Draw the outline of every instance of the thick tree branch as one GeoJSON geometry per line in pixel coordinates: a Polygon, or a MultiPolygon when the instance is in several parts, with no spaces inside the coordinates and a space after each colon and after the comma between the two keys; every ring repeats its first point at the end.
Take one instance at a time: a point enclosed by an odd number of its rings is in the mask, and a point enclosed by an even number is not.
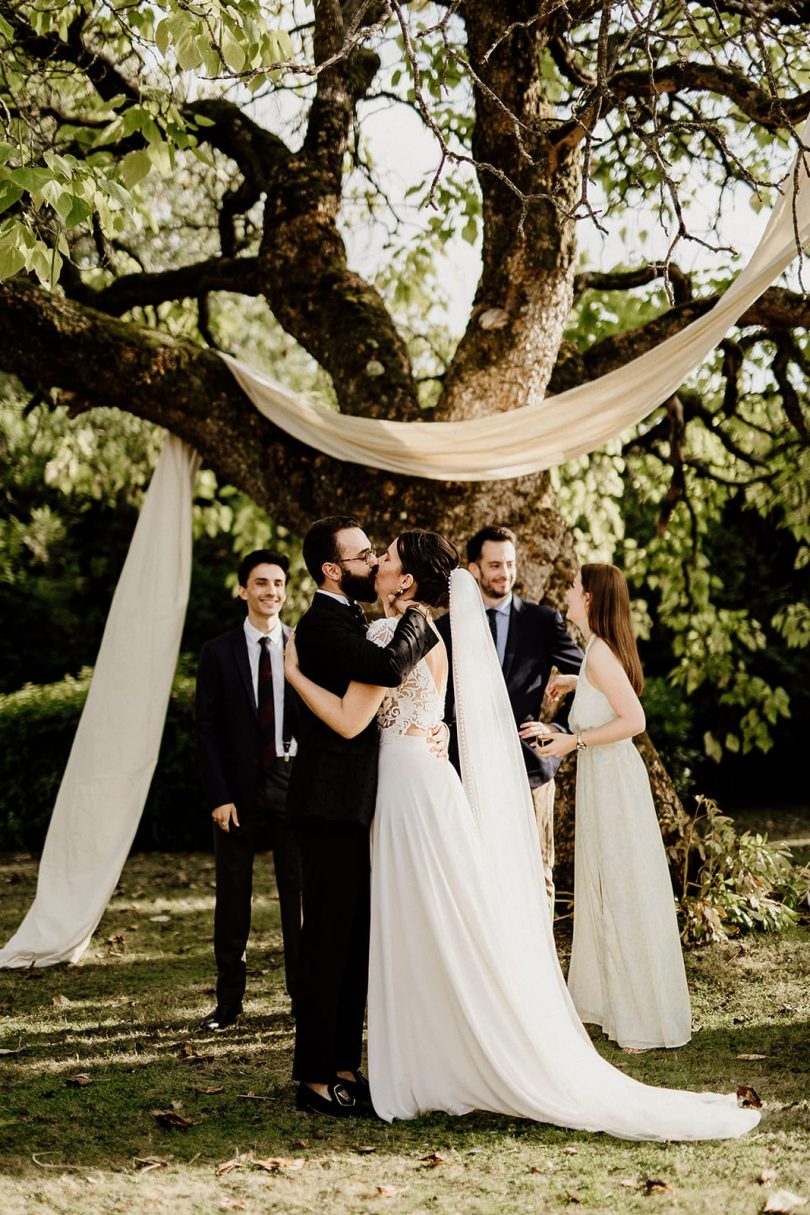
{"type": "Polygon", "coordinates": [[[810,111],[810,90],[792,98],[775,97],[757,85],[744,73],[725,68],[718,64],[691,62],[683,62],[651,71],[646,70],[615,72],[609,77],[608,88],[613,96],[623,101],[633,98],[647,98],[666,93],[697,91],[724,96],[734,103],[745,116],[770,130],[782,129],[788,124],[794,124],[805,118],[810,111]]]}
{"type": "Polygon", "coordinates": [[[74,282],[70,294],[76,299],[110,316],[119,316],[135,307],[156,306],[164,302],[197,297],[213,291],[227,291],[250,296],[261,294],[258,272],[258,259],[254,257],[239,258],[216,258],[167,271],[151,273],[134,273],[121,276],[108,286],[96,291],[86,288],[78,290],[74,282]]]}

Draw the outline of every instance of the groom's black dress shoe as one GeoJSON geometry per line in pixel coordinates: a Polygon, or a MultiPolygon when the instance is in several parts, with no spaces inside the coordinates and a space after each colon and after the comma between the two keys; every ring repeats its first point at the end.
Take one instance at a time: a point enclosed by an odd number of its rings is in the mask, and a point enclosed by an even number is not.
{"type": "Polygon", "coordinates": [[[359,1070],[355,1071],[353,1080],[348,1080],[338,1077],[336,1083],[342,1084],[354,1099],[358,1105],[369,1107],[372,1105],[370,1087],[367,1079],[359,1070]]]}
{"type": "Polygon", "coordinates": [[[242,1013],[242,1005],[237,1005],[218,1006],[199,1023],[199,1030],[206,1032],[222,1030],[237,1022],[242,1013]]]}
{"type": "Polygon", "coordinates": [[[349,1092],[344,1082],[338,1080],[332,1082],[326,1086],[331,1097],[326,1098],[304,1083],[300,1083],[297,1091],[295,1105],[298,1110],[340,1118],[354,1115],[361,1112],[355,1099],[349,1092]]]}

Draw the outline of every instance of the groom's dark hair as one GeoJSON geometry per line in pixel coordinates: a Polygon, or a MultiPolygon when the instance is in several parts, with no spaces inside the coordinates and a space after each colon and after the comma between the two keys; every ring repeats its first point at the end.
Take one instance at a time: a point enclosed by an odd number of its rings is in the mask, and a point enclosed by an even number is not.
{"type": "Polygon", "coordinates": [[[517,546],[517,537],[511,529],[501,526],[490,525],[482,528],[468,541],[466,547],[468,564],[477,563],[480,557],[484,544],[488,541],[500,542],[509,540],[513,545],[517,546]]]}
{"type": "Polygon", "coordinates": [[[360,521],[354,516],[330,516],[316,521],[308,530],[303,540],[303,557],[308,571],[318,587],[324,582],[323,565],[327,562],[339,562],[340,553],[335,537],[340,531],[351,528],[362,528],[360,521]]]}

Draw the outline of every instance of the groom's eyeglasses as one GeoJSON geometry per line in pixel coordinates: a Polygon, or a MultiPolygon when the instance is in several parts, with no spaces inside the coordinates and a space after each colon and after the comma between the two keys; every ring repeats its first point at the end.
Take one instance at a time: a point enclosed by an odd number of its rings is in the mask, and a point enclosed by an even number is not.
{"type": "Polygon", "coordinates": [[[364,561],[366,565],[370,565],[376,556],[376,551],[374,547],[368,547],[357,554],[346,558],[337,559],[336,563],[341,564],[359,560],[364,561]]]}

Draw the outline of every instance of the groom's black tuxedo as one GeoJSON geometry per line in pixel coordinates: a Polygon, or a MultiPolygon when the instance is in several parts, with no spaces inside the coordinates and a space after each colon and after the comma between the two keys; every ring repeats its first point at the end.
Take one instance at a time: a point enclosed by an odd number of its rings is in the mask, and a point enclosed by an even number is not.
{"type": "MultiPolygon", "coordinates": [[[[582,652],[569,635],[559,612],[545,606],[528,603],[513,594],[504,660],[502,669],[516,725],[540,718],[542,703],[552,666],[556,666],[560,673],[578,673],[583,657],[582,652]]],[[[530,786],[535,787],[545,784],[552,779],[560,763],[560,759],[542,758],[535,749],[522,742],[522,749],[530,786]]],[[[459,763],[455,724],[456,712],[452,679],[448,684],[444,718],[451,727],[450,758],[458,769],[459,763]]],[[[436,623],[447,649],[452,663],[452,643],[449,612],[436,623]]],[[[570,703],[569,696],[559,707],[553,720],[566,730],[570,703]]]]}
{"type": "MultiPolygon", "coordinates": [[[[394,688],[437,641],[421,613],[407,610],[390,643],[385,649],[368,640],[359,614],[327,594],[318,593],[296,628],[296,646],[302,672],[318,684],[342,697],[351,681],[394,688]]],[[[379,730],[374,719],[357,737],[347,740],[330,729],[305,706],[301,704],[298,735],[299,757],[290,785],[289,804],[291,823],[300,824],[313,820],[369,825],[373,816],[376,796],[379,730]]]]}
{"type": "MultiPolygon", "coordinates": [[[[299,752],[288,796],[291,819],[298,831],[302,856],[303,922],[299,979],[297,991],[294,1079],[328,1084],[338,1072],[356,1072],[361,1062],[363,1025],[367,990],[370,916],[370,845],[368,828],[374,813],[377,783],[379,733],[375,720],[354,739],[343,739],[302,706],[298,736],[299,752]]],[[[296,646],[302,673],[341,697],[352,680],[384,687],[396,687],[417,662],[438,642],[422,613],[407,610],[387,648],[366,639],[363,621],[349,605],[319,592],[296,629],[296,646]]]]}

